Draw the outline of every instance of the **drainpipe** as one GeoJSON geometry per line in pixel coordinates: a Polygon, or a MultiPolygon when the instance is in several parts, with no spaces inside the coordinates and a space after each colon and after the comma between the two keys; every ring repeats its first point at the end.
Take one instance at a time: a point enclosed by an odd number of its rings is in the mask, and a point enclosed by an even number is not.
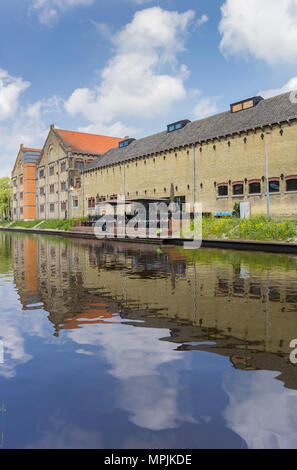
{"type": "Polygon", "coordinates": [[[195,212],[196,194],[196,170],[195,153],[195,144],[192,145],[193,164],[193,212],[195,212]]]}
{"type": "Polygon", "coordinates": [[[85,205],[84,188],[84,174],[85,173],[81,172],[81,185],[82,199],[81,197],[82,201],[82,215],[84,218],[85,210],[84,212],[85,205]]]}
{"type": "Polygon", "coordinates": [[[126,185],[125,170],[125,161],[123,164],[123,185],[124,197],[126,197],[126,185]]]}

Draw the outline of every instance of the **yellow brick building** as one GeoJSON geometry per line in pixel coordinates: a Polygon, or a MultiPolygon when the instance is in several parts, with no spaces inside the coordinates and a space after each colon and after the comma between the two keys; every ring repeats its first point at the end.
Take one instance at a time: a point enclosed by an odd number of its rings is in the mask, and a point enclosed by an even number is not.
{"type": "Polygon", "coordinates": [[[14,220],[77,218],[100,212],[102,202],[115,201],[118,195],[125,195],[126,200],[134,201],[169,200],[174,197],[177,202],[187,202],[192,208],[194,202],[202,203],[204,213],[215,214],[225,212],[232,212],[236,203],[250,203],[251,215],[266,214],[266,189],[269,185],[270,215],[277,217],[297,216],[297,105],[290,100],[290,94],[286,93],[269,99],[255,97],[231,105],[228,111],[194,122],[183,120],[169,125],[160,133],[136,140],[128,137],[124,139],[60,130],[52,125],[42,150],[26,149],[21,146],[12,175],[13,185],[12,195],[13,199],[12,212],[14,220]],[[266,167],[266,146],[268,155],[268,173],[266,167]],[[27,161],[27,179],[23,176],[27,161]],[[24,187],[24,177],[28,184],[24,187]]]}
{"type": "Polygon", "coordinates": [[[266,142],[268,154],[268,181],[270,197],[270,212],[272,216],[297,216],[297,105],[291,102],[289,92],[269,99],[256,97],[231,105],[229,111],[196,122],[182,121],[170,125],[163,132],[137,140],[127,139],[87,166],[82,173],[81,207],[84,214],[94,212],[94,207],[98,202],[114,200],[115,195],[125,195],[126,200],[160,199],[172,196],[188,203],[199,202],[203,203],[203,212],[214,215],[219,212],[233,211],[235,203],[250,202],[251,215],[266,214],[266,142]]]}

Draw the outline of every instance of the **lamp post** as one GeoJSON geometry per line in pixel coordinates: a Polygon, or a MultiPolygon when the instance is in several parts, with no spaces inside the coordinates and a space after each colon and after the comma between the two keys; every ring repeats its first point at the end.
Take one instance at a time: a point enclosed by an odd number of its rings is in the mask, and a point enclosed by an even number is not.
{"type": "Polygon", "coordinates": [[[270,202],[269,183],[269,169],[268,150],[268,141],[267,136],[272,133],[270,132],[265,132],[265,137],[266,155],[266,189],[267,207],[267,218],[271,217],[270,216],[270,202]]]}

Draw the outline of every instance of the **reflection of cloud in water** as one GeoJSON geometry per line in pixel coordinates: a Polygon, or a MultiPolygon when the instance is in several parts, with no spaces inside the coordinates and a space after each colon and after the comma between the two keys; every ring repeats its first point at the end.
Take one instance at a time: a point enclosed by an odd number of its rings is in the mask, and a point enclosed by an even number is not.
{"type": "Polygon", "coordinates": [[[16,302],[16,292],[12,286],[8,286],[5,292],[5,300],[4,302],[2,290],[1,306],[0,327],[0,340],[3,341],[4,349],[4,363],[0,365],[0,376],[7,378],[13,378],[16,374],[16,367],[31,360],[33,356],[25,352],[25,336],[31,336],[46,337],[45,328],[48,323],[45,319],[45,314],[43,310],[34,311],[34,315],[28,313],[21,310],[21,305],[16,302]],[[18,305],[13,312],[10,306],[12,305],[18,305]]]}
{"type": "Polygon", "coordinates": [[[247,444],[249,448],[254,449],[293,449],[297,448],[297,391],[284,388],[283,383],[275,379],[279,374],[263,371],[241,374],[239,374],[224,383],[224,388],[230,400],[230,403],[224,412],[224,416],[227,422],[227,426],[239,435],[247,444]]]}
{"type": "Polygon", "coordinates": [[[90,449],[94,449],[103,448],[101,432],[95,431],[90,431],[83,428],[72,422],[65,423],[63,420],[54,415],[48,424],[48,429],[45,431],[39,429],[40,436],[39,440],[27,446],[28,449],[83,449],[81,448],[90,449]]]}
{"type": "Polygon", "coordinates": [[[15,368],[17,365],[25,363],[32,359],[31,355],[25,353],[24,348],[24,340],[19,330],[15,327],[7,325],[3,322],[3,318],[1,318],[0,327],[0,338],[3,342],[4,348],[4,363],[0,365],[0,376],[7,378],[11,378],[16,375],[15,368]]]}
{"type": "Polygon", "coordinates": [[[110,325],[102,328],[86,327],[68,333],[72,340],[81,345],[96,345],[104,349],[105,356],[111,367],[110,374],[120,381],[120,389],[117,395],[117,403],[120,408],[130,412],[130,421],[140,427],[152,430],[160,430],[177,428],[181,422],[195,422],[191,416],[183,415],[178,410],[177,400],[179,391],[178,376],[180,370],[188,368],[185,355],[174,351],[172,344],[164,341],[159,341],[162,330],[141,328],[119,325],[110,325]],[[159,370],[166,364],[166,369],[159,370]],[[152,350],[152,344],[157,345],[152,350]]]}

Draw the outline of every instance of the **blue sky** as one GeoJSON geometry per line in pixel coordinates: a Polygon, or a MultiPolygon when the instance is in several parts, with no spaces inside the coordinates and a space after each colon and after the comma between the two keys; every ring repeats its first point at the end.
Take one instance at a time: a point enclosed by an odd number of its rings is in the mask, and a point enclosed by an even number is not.
{"type": "Polygon", "coordinates": [[[139,137],[163,130],[168,123],[181,119],[195,120],[228,109],[230,103],[261,93],[265,98],[297,87],[297,0],[158,0],[5,0],[1,0],[0,35],[0,176],[10,174],[20,143],[35,147],[41,147],[52,123],[61,128],[110,135],[139,137]]]}

